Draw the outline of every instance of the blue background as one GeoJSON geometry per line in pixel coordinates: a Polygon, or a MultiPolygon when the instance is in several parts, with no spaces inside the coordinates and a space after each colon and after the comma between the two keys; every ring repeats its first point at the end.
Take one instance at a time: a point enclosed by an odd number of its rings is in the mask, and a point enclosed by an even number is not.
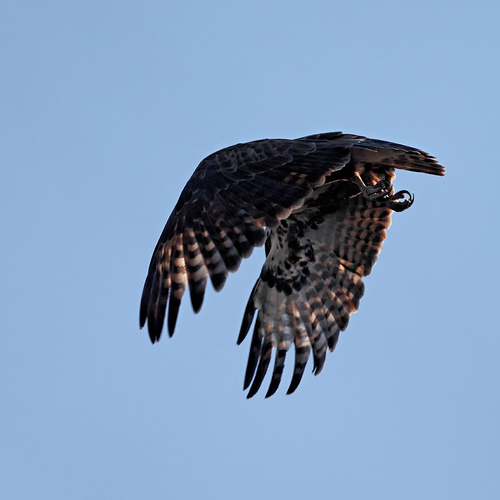
{"type": "MultiPolygon", "coordinates": [[[[0,108],[1,318],[0,495],[5,499],[173,498],[177,499],[252,498],[499,499],[499,412],[498,243],[500,39],[498,2],[404,1],[189,1],[88,1],[84,2],[4,0],[0,3],[0,108]],[[447,170],[446,179],[399,172],[395,187],[416,193],[413,209],[395,216],[381,257],[369,279],[360,308],[319,378],[307,372],[297,394],[285,397],[286,382],[274,398],[245,400],[242,384],[249,344],[235,345],[243,310],[264,258],[260,248],[218,295],[209,289],[202,312],[193,316],[188,300],[182,306],[176,335],[152,347],[146,333],[138,329],[139,300],[151,253],[180,191],[201,159],[226,145],[267,137],[293,138],[334,129],[417,146],[437,156],[447,170]]],[[[284,377],[290,379],[290,361],[284,377]]]]}

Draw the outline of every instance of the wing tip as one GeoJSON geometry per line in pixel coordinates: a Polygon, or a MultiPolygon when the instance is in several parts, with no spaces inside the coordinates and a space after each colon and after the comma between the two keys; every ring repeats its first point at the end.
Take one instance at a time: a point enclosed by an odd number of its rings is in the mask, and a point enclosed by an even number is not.
{"type": "Polygon", "coordinates": [[[148,334],[152,344],[159,342],[162,333],[163,325],[162,323],[158,324],[153,318],[148,318],[147,323],[148,334]]]}

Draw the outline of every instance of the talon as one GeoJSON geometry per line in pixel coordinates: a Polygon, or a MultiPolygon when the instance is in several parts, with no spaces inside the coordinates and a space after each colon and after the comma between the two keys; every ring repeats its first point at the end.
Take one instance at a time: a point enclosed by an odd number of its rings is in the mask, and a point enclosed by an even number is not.
{"type": "Polygon", "coordinates": [[[396,212],[401,212],[409,208],[413,204],[414,200],[414,196],[409,191],[403,190],[396,193],[390,197],[387,201],[387,206],[391,209],[396,212]]]}

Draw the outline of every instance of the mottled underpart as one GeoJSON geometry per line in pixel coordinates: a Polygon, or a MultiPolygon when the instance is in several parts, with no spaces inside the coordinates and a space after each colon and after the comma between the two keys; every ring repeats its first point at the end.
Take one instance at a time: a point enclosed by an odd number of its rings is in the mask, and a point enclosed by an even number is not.
{"type": "MultiPolygon", "coordinates": [[[[267,257],[258,282],[249,300],[249,308],[258,311],[244,387],[250,386],[256,367],[257,371],[247,397],[252,397],[259,389],[268,366],[273,347],[277,347],[274,371],[267,396],[272,395],[279,385],[287,352],[293,342],[282,333],[286,325],[300,323],[303,334],[297,337],[294,373],[288,392],[293,392],[300,382],[311,350],[313,354],[314,373],[318,374],[323,368],[328,347],[332,352],[338,341],[339,333],[347,328],[350,314],[356,311],[364,291],[362,279],[371,271],[386,235],[385,231],[390,225],[391,210],[385,206],[386,201],[377,201],[364,198],[356,182],[331,179],[331,183],[322,186],[303,207],[268,232],[266,245],[267,257]],[[274,304],[282,304],[281,310],[277,310],[274,304]],[[267,325],[267,329],[262,329],[261,324],[267,325]]],[[[394,176],[392,171],[386,175],[365,173],[364,177],[371,185],[394,176]]],[[[245,320],[242,332],[250,326],[245,320]]],[[[389,195],[393,193],[391,184],[389,195]]]]}

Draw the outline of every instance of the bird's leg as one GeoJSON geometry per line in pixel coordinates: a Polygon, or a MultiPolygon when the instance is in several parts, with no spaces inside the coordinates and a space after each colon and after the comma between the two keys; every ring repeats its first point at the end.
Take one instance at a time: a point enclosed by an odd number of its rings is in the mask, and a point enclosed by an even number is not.
{"type": "Polygon", "coordinates": [[[357,184],[365,198],[372,201],[374,200],[387,199],[391,195],[392,187],[391,183],[386,180],[381,180],[377,182],[374,186],[367,186],[362,179],[359,172],[355,172],[353,180],[357,184]]]}
{"type": "Polygon", "coordinates": [[[392,210],[397,212],[401,212],[407,209],[413,204],[414,198],[412,194],[405,190],[392,194],[392,184],[386,180],[381,180],[373,186],[367,186],[362,179],[358,171],[354,173],[354,181],[360,189],[363,196],[370,201],[379,200],[385,202],[385,205],[392,210]]]}

